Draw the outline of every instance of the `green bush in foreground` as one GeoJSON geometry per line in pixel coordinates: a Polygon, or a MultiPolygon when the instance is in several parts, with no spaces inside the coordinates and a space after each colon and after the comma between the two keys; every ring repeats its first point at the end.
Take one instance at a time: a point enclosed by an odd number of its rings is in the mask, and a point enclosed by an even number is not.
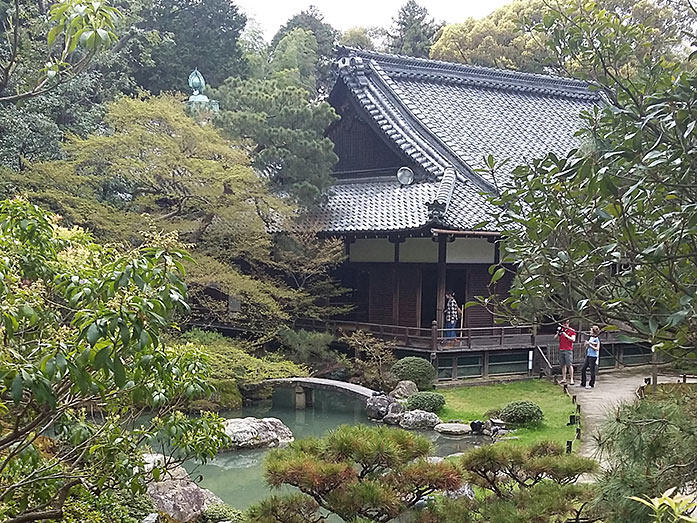
{"type": "Polygon", "coordinates": [[[210,506],[205,510],[200,523],[216,523],[224,521],[229,521],[233,523],[242,523],[246,520],[243,512],[226,504],[215,504],[210,506]]]}
{"type": "Polygon", "coordinates": [[[412,395],[407,399],[406,408],[409,410],[423,410],[435,413],[445,405],[445,399],[443,395],[435,392],[427,392],[418,392],[412,395]]]}
{"type": "Polygon", "coordinates": [[[501,411],[501,419],[506,422],[523,425],[530,424],[540,423],[544,417],[542,409],[536,404],[530,401],[518,401],[507,404],[501,411]]]}
{"type": "Polygon", "coordinates": [[[406,380],[413,381],[420,390],[430,389],[433,385],[435,377],[435,369],[426,359],[418,357],[406,357],[397,361],[392,367],[391,372],[398,380],[406,380]]]}

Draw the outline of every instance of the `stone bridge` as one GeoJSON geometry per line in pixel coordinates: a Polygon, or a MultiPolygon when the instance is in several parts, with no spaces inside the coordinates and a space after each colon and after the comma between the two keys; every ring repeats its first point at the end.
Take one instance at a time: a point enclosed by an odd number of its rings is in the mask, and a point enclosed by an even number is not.
{"type": "Polygon", "coordinates": [[[375,391],[369,388],[356,384],[335,380],[320,378],[305,378],[300,377],[294,378],[271,379],[266,381],[272,384],[295,389],[296,399],[295,403],[297,409],[302,409],[313,406],[314,396],[313,391],[317,389],[341,392],[352,395],[365,401],[374,395],[375,391]]]}

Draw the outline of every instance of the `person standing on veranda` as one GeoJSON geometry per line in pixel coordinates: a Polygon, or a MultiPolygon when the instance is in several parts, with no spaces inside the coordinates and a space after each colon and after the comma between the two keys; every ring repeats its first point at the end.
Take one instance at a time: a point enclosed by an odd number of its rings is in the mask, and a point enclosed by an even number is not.
{"type": "Polygon", "coordinates": [[[451,290],[446,291],[446,302],[444,314],[445,326],[445,337],[454,340],[456,337],[456,333],[457,323],[460,316],[460,310],[454,296],[454,292],[451,290]]]}
{"type": "Polygon", "coordinates": [[[587,354],[581,372],[581,381],[580,386],[590,389],[594,387],[596,379],[596,372],[600,346],[600,342],[599,338],[600,328],[595,324],[591,329],[591,337],[585,342],[587,347],[587,354]],[[590,382],[586,385],[586,372],[588,368],[590,371],[590,382]]]}
{"type": "Polygon", "coordinates": [[[568,369],[569,377],[569,383],[574,386],[573,352],[573,344],[576,340],[576,331],[570,327],[570,320],[565,320],[563,324],[559,327],[555,336],[559,338],[559,354],[562,376],[562,384],[566,383],[566,375],[568,369]]]}

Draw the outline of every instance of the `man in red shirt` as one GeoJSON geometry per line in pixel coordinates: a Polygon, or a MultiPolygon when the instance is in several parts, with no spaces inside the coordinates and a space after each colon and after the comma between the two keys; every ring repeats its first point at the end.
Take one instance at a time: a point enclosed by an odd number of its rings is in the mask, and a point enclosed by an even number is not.
{"type": "Polygon", "coordinates": [[[576,339],[576,331],[570,327],[570,323],[569,320],[565,320],[562,326],[558,328],[557,332],[554,336],[559,337],[559,354],[562,376],[562,384],[566,382],[566,373],[568,367],[570,384],[574,386],[573,351],[573,344],[576,339]]]}

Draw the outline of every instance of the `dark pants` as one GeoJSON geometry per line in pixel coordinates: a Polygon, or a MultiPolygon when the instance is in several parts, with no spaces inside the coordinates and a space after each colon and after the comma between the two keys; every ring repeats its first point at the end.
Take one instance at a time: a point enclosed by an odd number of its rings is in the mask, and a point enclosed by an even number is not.
{"type": "Polygon", "coordinates": [[[581,386],[586,386],[586,370],[590,368],[590,380],[589,385],[594,388],[596,375],[596,370],[598,358],[596,357],[586,356],[581,372],[581,386]]]}

